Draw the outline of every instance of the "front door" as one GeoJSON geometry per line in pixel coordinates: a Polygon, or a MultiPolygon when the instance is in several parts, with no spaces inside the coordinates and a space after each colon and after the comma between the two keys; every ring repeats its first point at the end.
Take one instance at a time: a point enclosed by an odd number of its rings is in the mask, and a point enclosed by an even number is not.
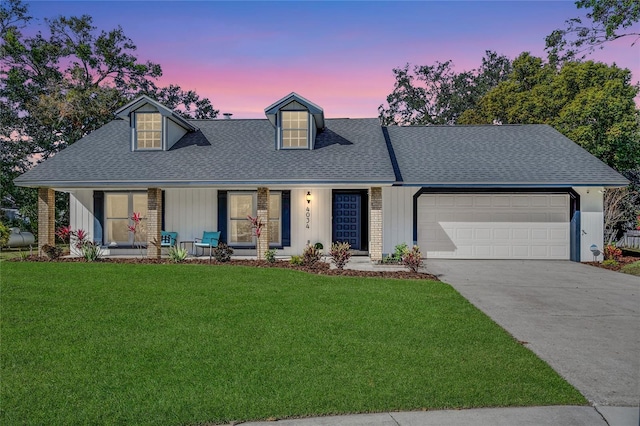
{"type": "Polygon", "coordinates": [[[334,193],[333,208],[333,230],[332,241],[337,242],[348,242],[353,250],[361,250],[362,225],[361,218],[362,199],[360,193],[334,193]]]}

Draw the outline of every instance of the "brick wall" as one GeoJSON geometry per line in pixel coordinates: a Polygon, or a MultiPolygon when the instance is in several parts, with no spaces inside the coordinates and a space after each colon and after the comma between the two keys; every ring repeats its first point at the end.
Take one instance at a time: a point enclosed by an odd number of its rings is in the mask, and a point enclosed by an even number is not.
{"type": "Polygon", "coordinates": [[[162,190],[159,188],[148,188],[147,192],[148,198],[147,227],[147,258],[161,258],[161,246],[162,214],[162,190]]]}
{"type": "Polygon", "coordinates": [[[382,260],[382,189],[379,187],[372,187],[370,190],[370,234],[369,249],[370,259],[373,261],[377,261],[382,260]]]}
{"type": "Polygon", "coordinates": [[[264,259],[264,253],[269,247],[269,236],[268,219],[269,197],[269,189],[265,187],[259,187],[257,191],[257,215],[258,217],[264,225],[261,231],[261,235],[257,243],[257,258],[260,260],[264,259]]]}
{"type": "Polygon", "coordinates": [[[50,245],[55,245],[55,191],[50,188],[38,188],[38,251],[39,255],[43,255],[42,247],[47,244],[50,245]]]}

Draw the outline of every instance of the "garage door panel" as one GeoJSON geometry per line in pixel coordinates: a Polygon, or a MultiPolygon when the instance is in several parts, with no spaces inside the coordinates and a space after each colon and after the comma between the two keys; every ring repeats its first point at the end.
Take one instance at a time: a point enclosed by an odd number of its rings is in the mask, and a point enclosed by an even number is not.
{"type": "Polygon", "coordinates": [[[540,240],[545,241],[549,239],[549,234],[548,229],[544,228],[541,228],[537,229],[531,229],[531,239],[534,240],[540,240]]]}
{"type": "Polygon", "coordinates": [[[439,195],[422,195],[418,200],[418,243],[428,257],[455,258],[512,258],[569,259],[569,195],[529,194],[441,194],[439,195]]]}
{"type": "Polygon", "coordinates": [[[498,240],[498,241],[502,240],[506,240],[508,241],[511,237],[511,233],[509,229],[503,228],[495,228],[493,234],[494,240],[498,240]]]}

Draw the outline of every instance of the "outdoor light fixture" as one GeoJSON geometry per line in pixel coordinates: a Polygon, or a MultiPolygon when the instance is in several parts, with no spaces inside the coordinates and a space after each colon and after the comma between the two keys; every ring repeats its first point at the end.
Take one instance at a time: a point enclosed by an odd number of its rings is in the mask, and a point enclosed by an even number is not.
{"type": "Polygon", "coordinates": [[[597,258],[601,253],[597,246],[594,244],[590,246],[590,250],[592,253],[594,257],[594,262],[597,261],[597,258]]]}
{"type": "Polygon", "coordinates": [[[309,205],[311,201],[311,195],[309,190],[306,195],[306,200],[309,205]]]}

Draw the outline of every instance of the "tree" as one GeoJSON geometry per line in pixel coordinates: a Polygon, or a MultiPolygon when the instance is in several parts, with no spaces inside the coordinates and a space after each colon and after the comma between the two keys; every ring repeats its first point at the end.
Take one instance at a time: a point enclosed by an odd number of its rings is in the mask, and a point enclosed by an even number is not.
{"type": "Polygon", "coordinates": [[[638,94],[638,87],[631,84],[631,74],[629,70],[591,61],[581,62],[570,61],[564,63],[560,69],[528,53],[522,53],[513,63],[513,71],[508,78],[486,94],[478,103],[476,108],[465,111],[458,120],[461,124],[489,124],[496,121],[506,124],[530,124],[537,123],[548,124],[612,167],[622,171],[638,168],[640,164],[640,129],[639,114],[633,98],[638,94]]]}
{"type": "Polygon", "coordinates": [[[155,82],[162,74],[161,66],[150,61],[141,62],[135,55],[136,46],[120,27],[107,31],[96,29],[89,15],[46,19],[49,35],[37,32],[35,36],[25,37],[21,31],[32,22],[26,6],[19,0],[10,0],[0,4],[0,128],[2,187],[0,201],[18,204],[31,216],[35,210],[35,194],[33,190],[15,187],[12,182],[15,177],[113,119],[113,111],[141,94],[155,98],[186,118],[215,118],[218,112],[207,98],[201,98],[193,91],[184,91],[178,86],[158,87],[155,82]]]}
{"type": "Polygon", "coordinates": [[[573,18],[566,21],[566,29],[555,29],[546,39],[546,49],[549,54],[550,62],[555,63],[578,58],[583,59],[597,48],[603,49],[605,43],[611,41],[625,37],[630,38],[632,47],[640,37],[640,29],[632,27],[640,20],[640,2],[636,0],[579,0],[575,2],[578,9],[587,9],[586,18],[592,22],[583,23],[582,18],[573,18]]]}
{"type": "Polygon", "coordinates": [[[455,73],[452,61],[437,62],[433,65],[413,66],[407,64],[402,68],[394,68],[395,81],[394,90],[387,98],[387,106],[381,104],[378,109],[380,119],[383,125],[403,125],[454,124],[462,112],[475,106],[478,100],[489,90],[505,79],[511,70],[511,63],[508,58],[491,51],[486,51],[482,64],[478,69],[455,73]]]}

